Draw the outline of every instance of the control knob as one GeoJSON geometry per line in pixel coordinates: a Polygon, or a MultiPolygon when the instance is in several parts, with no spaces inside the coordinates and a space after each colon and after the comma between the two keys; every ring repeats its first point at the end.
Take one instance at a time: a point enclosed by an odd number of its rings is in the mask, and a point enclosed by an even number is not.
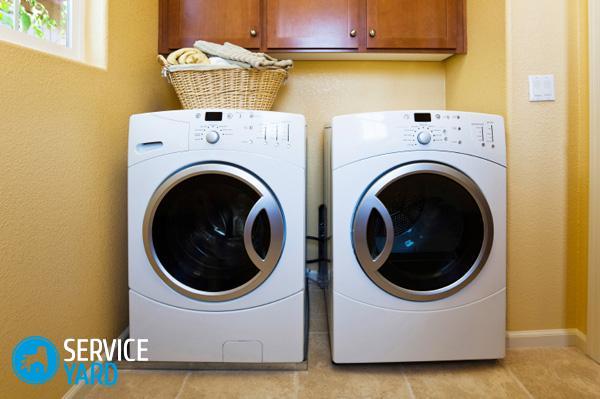
{"type": "Polygon", "coordinates": [[[218,142],[220,138],[220,136],[218,132],[216,131],[209,131],[206,135],[206,141],[210,144],[214,144],[218,142]]]}
{"type": "Polygon", "coordinates": [[[418,142],[423,145],[429,144],[431,141],[432,137],[430,133],[426,131],[425,131],[418,133],[417,140],[418,142]]]}

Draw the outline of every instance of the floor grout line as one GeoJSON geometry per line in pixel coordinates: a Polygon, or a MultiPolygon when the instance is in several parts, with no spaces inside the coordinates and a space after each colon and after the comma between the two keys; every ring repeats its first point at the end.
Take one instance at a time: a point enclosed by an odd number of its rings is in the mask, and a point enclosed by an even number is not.
{"type": "Polygon", "coordinates": [[[181,394],[182,394],[184,387],[191,374],[191,372],[187,372],[186,375],[183,380],[179,390],[178,391],[174,399],[179,399],[181,394]]]}
{"type": "Polygon", "coordinates": [[[530,399],[535,399],[535,398],[529,391],[516,375],[514,373],[510,368],[510,367],[503,364],[502,365],[502,366],[509,374],[515,381],[520,388],[525,392],[530,399]]]}
{"type": "Polygon", "coordinates": [[[407,384],[408,390],[409,395],[410,399],[416,399],[416,395],[415,395],[411,385],[406,374],[404,370],[402,370],[402,374],[405,382],[407,384]]]}

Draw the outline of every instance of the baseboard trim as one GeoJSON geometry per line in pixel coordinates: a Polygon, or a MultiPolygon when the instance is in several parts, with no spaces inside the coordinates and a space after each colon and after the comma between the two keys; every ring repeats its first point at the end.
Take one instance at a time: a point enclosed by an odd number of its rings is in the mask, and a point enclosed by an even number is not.
{"type": "MultiPolygon", "coordinates": [[[[93,389],[94,385],[87,385],[84,383],[81,383],[74,385],[63,395],[62,399],[72,399],[83,398],[93,389]]],[[[123,340],[129,338],[129,327],[126,327],[117,338],[123,340]]],[[[88,370],[88,379],[90,376],[88,370]]]]}
{"type": "Polygon", "coordinates": [[[585,351],[586,347],[586,335],[582,333],[579,329],[571,328],[573,329],[554,329],[540,330],[510,331],[507,332],[507,348],[544,347],[566,347],[573,346],[585,351]]]}
{"type": "Polygon", "coordinates": [[[585,353],[587,353],[587,335],[578,329],[574,329],[575,331],[575,346],[581,350],[585,353]]]}

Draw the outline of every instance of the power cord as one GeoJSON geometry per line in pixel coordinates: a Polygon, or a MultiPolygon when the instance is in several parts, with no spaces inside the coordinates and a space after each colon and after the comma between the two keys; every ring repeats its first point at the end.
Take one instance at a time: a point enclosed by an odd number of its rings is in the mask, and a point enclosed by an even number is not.
{"type": "Polygon", "coordinates": [[[305,239],[318,242],[318,257],[314,259],[310,259],[306,260],[306,277],[310,280],[315,282],[322,288],[326,288],[328,284],[328,263],[329,263],[327,247],[328,242],[327,223],[327,209],[325,205],[319,205],[319,217],[318,234],[317,236],[311,235],[307,235],[305,239]],[[307,266],[311,264],[318,264],[316,271],[307,266]]]}

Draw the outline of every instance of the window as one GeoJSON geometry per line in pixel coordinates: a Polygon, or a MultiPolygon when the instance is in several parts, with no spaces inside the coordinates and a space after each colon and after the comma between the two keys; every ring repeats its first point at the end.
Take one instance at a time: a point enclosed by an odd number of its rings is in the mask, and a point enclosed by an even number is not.
{"type": "Polygon", "coordinates": [[[70,45],[69,25],[70,19],[69,17],[71,5],[69,0],[26,0],[22,1],[14,0],[0,0],[0,15],[2,24],[9,28],[67,47],[70,45]]]}
{"type": "Polygon", "coordinates": [[[80,0],[0,0],[0,39],[38,50],[76,59],[81,61],[83,55],[82,42],[82,26],[83,21],[81,9],[84,2],[80,0]]]}

